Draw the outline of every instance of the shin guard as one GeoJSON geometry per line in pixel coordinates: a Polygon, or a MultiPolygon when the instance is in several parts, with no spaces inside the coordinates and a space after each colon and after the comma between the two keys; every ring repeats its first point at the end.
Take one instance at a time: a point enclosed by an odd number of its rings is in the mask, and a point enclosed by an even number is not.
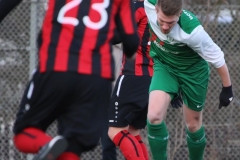
{"type": "Polygon", "coordinates": [[[117,147],[118,145],[120,149],[124,156],[127,160],[145,160],[142,149],[137,139],[126,130],[119,132],[113,139],[113,141],[117,147]]]}

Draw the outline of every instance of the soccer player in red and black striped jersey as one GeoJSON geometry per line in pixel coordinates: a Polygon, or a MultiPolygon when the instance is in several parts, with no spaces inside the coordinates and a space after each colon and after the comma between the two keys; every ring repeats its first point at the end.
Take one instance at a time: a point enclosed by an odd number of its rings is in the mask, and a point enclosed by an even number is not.
{"type": "Polygon", "coordinates": [[[112,140],[120,149],[127,160],[148,160],[149,158],[147,149],[141,138],[140,134],[140,130],[146,127],[149,87],[153,73],[153,62],[149,55],[150,46],[149,42],[150,32],[149,34],[148,20],[144,8],[143,1],[134,1],[135,7],[135,16],[138,27],[138,32],[140,39],[140,43],[137,51],[135,60],[129,60],[124,54],[123,59],[122,66],[120,75],[117,80],[115,86],[111,99],[109,111],[109,136],[112,140]]]}
{"type": "MultiPolygon", "coordinates": [[[[125,54],[129,59],[134,55],[139,44],[139,39],[133,11],[133,5],[132,0],[48,0],[48,7],[38,39],[38,52],[39,62],[37,68],[24,93],[13,129],[14,135],[14,144],[19,151],[26,153],[38,153],[33,160],[46,160],[50,159],[65,160],[78,160],[82,152],[88,151],[92,149],[98,144],[101,132],[101,126],[103,122],[102,114],[107,108],[110,99],[111,91],[111,85],[114,78],[114,63],[111,47],[115,40],[114,30],[118,30],[121,39],[123,44],[125,54]],[[56,119],[58,123],[58,133],[60,135],[53,138],[45,133],[48,127],[56,119]]],[[[16,6],[22,1],[20,0],[0,0],[0,22],[16,6]]]]}

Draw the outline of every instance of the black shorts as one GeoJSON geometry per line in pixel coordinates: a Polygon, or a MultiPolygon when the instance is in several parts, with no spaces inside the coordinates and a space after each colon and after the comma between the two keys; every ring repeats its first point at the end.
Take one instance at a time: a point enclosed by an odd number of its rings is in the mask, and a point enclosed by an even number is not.
{"type": "Polygon", "coordinates": [[[147,112],[148,104],[149,92],[149,88],[151,80],[151,77],[147,76],[122,75],[118,77],[118,78],[113,91],[110,103],[109,112],[109,126],[114,127],[125,127],[129,125],[130,125],[138,129],[142,129],[146,126],[147,112]]]}
{"type": "Polygon", "coordinates": [[[97,145],[100,137],[103,120],[102,116],[104,112],[107,112],[111,94],[112,83],[110,80],[104,79],[98,76],[90,75],[83,75],[72,72],[55,72],[39,73],[37,70],[34,74],[26,89],[20,104],[20,108],[17,115],[13,130],[15,134],[20,133],[24,128],[31,127],[35,127],[45,131],[53,121],[57,120],[58,124],[58,133],[71,140],[78,141],[82,148],[88,150],[97,145]]]}

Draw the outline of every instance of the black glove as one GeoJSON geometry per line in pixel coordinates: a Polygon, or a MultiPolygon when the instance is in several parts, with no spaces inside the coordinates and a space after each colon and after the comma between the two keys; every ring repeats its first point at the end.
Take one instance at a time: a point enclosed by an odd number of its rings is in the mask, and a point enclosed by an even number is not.
{"type": "Polygon", "coordinates": [[[219,105],[219,109],[221,109],[223,107],[227,107],[233,99],[233,97],[232,86],[228,86],[230,87],[222,87],[222,90],[219,97],[219,101],[220,101],[219,105]]]}
{"type": "Polygon", "coordinates": [[[182,97],[181,94],[178,94],[178,96],[172,99],[172,101],[170,103],[172,107],[177,109],[178,108],[182,107],[183,103],[182,97]]]}

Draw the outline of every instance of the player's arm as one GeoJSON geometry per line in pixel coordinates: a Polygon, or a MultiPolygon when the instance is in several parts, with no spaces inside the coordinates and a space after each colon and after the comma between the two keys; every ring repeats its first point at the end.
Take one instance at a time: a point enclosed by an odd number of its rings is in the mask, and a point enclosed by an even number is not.
{"type": "Polygon", "coordinates": [[[0,0],[0,22],[8,15],[10,11],[18,5],[22,0],[0,0]]]}
{"type": "Polygon", "coordinates": [[[218,68],[217,67],[217,71],[219,75],[220,76],[222,81],[222,85],[225,87],[227,87],[231,86],[231,82],[229,73],[228,68],[226,64],[226,62],[224,65],[218,68]]]}
{"type": "Polygon", "coordinates": [[[225,62],[224,54],[220,48],[216,43],[214,43],[212,39],[206,32],[203,28],[202,26],[198,26],[191,34],[191,36],[189,40],[189,44],[188,45],[198,53],[202,58],[211,63],[212,63],[217,70],[221,78],[223,86],[230,86],[231,84],[230,78],[227,66],[225,62]]]}
{"type": "Polygon", "coordinates": [[[187,40],[186,41],[187,45],[193,49],[195,51],[204,59],[212,64],[216,68],[218,68],[224,65],[225,63],[224,54],[220,48],[216,43],[214,43],[212,39],[200,24],[199,26],[194,29],[187,40]]]}
{"type": "Polygon", "coordinates": [[[220,77],[221,77],[222,83],[223,87],[222,85],[222,90],[219,97],[220,102],[219,105],[219,109],[221,109],[224,105],[224,107],[228,106],[233,99],[232,85],[231,82],[229,73],[228,68],[226,64],[226,62],[224,65],[218,68],[217,67],[217,71],[220,77]]]}
{"type": "Polygon", "coordinates": [[[127,57],[131,58],[135,53],[138,47],[140,40],[137,32],[137,28],[133,11],[133,2],[128,0],[122,0],[121,5],[119,9],[118,13],[115,20],[116,20],[117,29],[119,32],[122,42],[123,46],[123,50],[127,57]]]}
{"type": "MultiPolygon", "coordinates": [[[[143,17],[144,17],[142,13],[142,8],[144,11],[143,4],[142,2],[141,6],[142,5],[140,8],[139,5],[138,5],[137,6],[135,2],[134,4],[135,6],[134,5],[135,9],[135,18],[137,25],[138,25],[143,17]]],[[[118,30],[117,31],[117,27],[114,32],[113,43],[114,44],[118,44],[122,42],[121,36],[118,30]]],[[[138,4],[140,3],[137,3],[138,4]]]]}
{"type": "Polygon", "coordinates": [[[215,67],[221,79],[222,83],[222,90],[220,94],[219,101],[220,99],[219,109],[223,106],[228,106],[233,99],[232,85],[227,65],[225,62],[224,55],[219,46],[213,42],[212,38],[205,31],[202,26],[198,26],[193,32],[190,38],[189,44],[188,45],[196,51],[201,56],[207,61],[213,64],[215,67]]]}

